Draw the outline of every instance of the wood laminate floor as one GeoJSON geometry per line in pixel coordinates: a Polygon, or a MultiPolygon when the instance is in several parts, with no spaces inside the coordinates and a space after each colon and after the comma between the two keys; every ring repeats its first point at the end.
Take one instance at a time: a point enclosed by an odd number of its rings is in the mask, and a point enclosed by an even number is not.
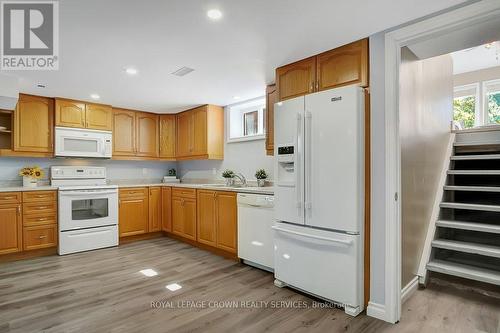
{"type": "Polygon", "coordinates": [[[391,325],[362,314],[354,319],[339,309],[302,308],[311,305],[314,300],[286,288],[281,289],[274,286],[272,274],[223,258],[168,238],[160,238],[128,244],[119,247],[59,257],[53,256],[0,264],[0,332],[261,332],[265,331],[290,332],[500,332],[500,299],[446,286],[431,284],[427,289],[419,291],[403,306],[401,323],[391,325]],[[159,274],[148,278],[138,271],[151,268],[159,274]],[[182,288],[176,291],[166,290],[166,285],[178,283],[182,288]],[[240,308],[220,307],[224,301],[234,302],[240,308]]]}

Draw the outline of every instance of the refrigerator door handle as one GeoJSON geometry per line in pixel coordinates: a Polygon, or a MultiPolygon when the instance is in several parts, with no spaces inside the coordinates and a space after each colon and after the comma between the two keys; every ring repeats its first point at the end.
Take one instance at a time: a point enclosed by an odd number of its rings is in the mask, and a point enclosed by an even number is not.
{"type": "Polygon", "coordinates": [[[309,238],[321,240],[338,243],[346,245],[350,245],[354,242],[351,240],[347,240],[332,238],[313,235],[299,232],[281,228],[277,226],[272,226],[272,229],[282,232],[283,232],[309,238]]]}
{"type": "Polygon", "coordinates": [[[306,135],[305,142],[307,142],[307,147],[305,147],[305,188],[306,192],[305,205],[305,209],[310,213],[312,208],[311,193],[311,183],[312,169],[311,171],[312,163],[311,157],[312,155],[312,142],[311,144],[312,137],[311,132],[312,134],[312,113],[306,110],[305,115],[305,133],[306,135]]]}
{"type": "Polygon", "coordinates": [[[297,121],[296,138],[295,147],[296,145],[295,160],[295,180],[296,202],[296,206],[298,210],[299,216],[302,217],[302,204],[303,200],[302,196],[301,175],[300,161],[301,159],[300,155],[302,151],[299,147],[301,140],[301,136],[302,118],[300,113],[297,113],[297,121]]]}

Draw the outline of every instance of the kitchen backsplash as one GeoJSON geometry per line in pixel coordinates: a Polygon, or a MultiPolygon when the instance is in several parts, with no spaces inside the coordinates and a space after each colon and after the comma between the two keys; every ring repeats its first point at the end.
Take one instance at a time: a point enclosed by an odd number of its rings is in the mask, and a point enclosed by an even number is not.
{"type": "Polygon", "coordinates": [[[18,170],[25,166],[37,165],[44,169],[45,173],[45,178],[49,178],[49,170],[50,166],[61,165],[82,165],[103,166],[107,168],[107,175],[108,179],[113,180],[140,179],[153,179],[158,180],[167,174],[169,168],[177,168],[176,162],[142,161],[121,161],[109,160],[87,159],[62,159],[54,158],[50,159],[44,158],[0,158],[0,181],[21,181],[21,177],[18,176],[18,170]]]}

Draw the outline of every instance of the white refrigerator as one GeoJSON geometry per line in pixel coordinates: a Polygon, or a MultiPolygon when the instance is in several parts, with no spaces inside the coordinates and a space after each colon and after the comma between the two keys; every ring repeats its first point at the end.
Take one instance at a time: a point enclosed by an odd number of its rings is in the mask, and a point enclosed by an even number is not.
{"type": "Polygon", "coordinates": [[[275,223],[273,227],[275,272],[275,285],[292,287],[326,300],[332,301],[343,306],[346,313],[355,316],[363,310],[363,245],[364,199],[364,89],[354,86],[349,86],[316,93],[275,103],[275,223]]]}

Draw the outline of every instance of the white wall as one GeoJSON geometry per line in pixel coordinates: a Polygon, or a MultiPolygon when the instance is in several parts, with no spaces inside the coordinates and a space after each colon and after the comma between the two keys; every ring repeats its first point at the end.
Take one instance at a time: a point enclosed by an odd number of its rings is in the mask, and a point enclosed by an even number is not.
{"type": "Polygon", "coordinates": [[[385,198],[386,194],[385,181],[385,33],[379,33],[369,37],[370,53],[370,78],[371,120],[371,246],[370,259],[371,263],[370,268],[370,302],[384,306],[385,302],[385,254],[386,232],[385,225],[386,221],[385,206],[385,198]]]}
{"type": "Polygon", "coordinates": [[[158,180],[167,174],[168,169],[177,167],[175,162],[130,161],[96,160],[98,159],[63,159],[31,158],[0,158],[0,182],[22,181],[18,174],[19,169],[25,166],[38,165],[44,169],[46,177],[49,177],[49,167],[55,165],[80,165],[103,166],[107,168],[107,177],[111,180],[140,179],[150,179],[158,180]]]}
{"type": "Polygon", "coordinates": [[[402,286],[406,286],[416,276],[430,220],[444,160],[450,136],[450,123],[452,119],[453,79],[453,66],[451,56],[446,55],[423,60],[419,60],[409,49],[404,48],[401,55],[399,108],[401,156],[401,172],[402,236],[402,286]]]}
{"type": "MultiPolygon", "coordinates": [[[[221,179],[221,173],[226,169],[230,169],[236,172],[240,172],[249,180],[255,180],[254,174],[257,169],[264,168],[268,174],[271,181],[273,178],[273,156],[266,156],[265,140],[258,140],[227,143],[226,138],[228,132],[226,127],[224,131],[225,135],[224,156],[224,161],[178,161],[179,173],[182,179],[189,180],[199,179],[202,180],[210,180],[221,179]]],[[[223,112],[227,112],[227,107],[223,112]]],[[[225,119],[227,119],[227,114],[225,114],[225,119]]],[[[227,126],[227,120],[224,125],[227,126]]]]}

